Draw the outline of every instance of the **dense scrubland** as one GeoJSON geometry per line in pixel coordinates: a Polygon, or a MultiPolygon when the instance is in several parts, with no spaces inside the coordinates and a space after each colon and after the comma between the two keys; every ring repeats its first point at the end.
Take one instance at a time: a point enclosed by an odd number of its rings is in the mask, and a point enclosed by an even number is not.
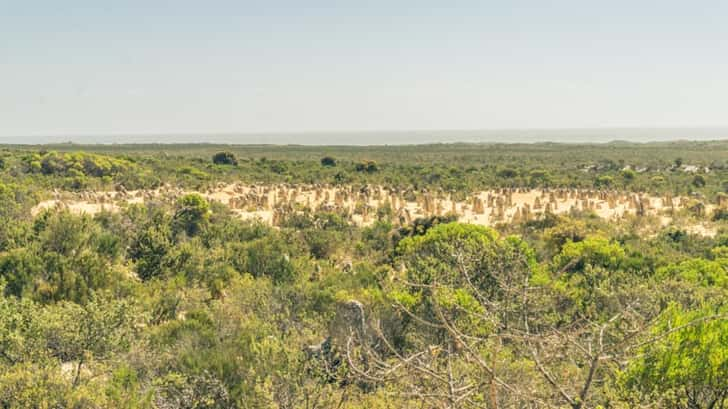
{"type": "Polygon", "coordinates": [[[0,405],[4,408],[456,408],[637,407],[723,408],[728,400],[728,141],[709,142],[499,145],[466,144],[377,147],[235,146],[203,145],[101,145],[7,146],[0,150],[0,405]],[[660,225],[652,215],[631,214],[608,221],[585,209],[484,226],[454,222],[452,215],[438,214],[407,221],[394,221],[390,211],[376,211],[367,225],[353,223],[352,214],[337,208],[292,208],[274,225],[239,218],[231,208],[198,194],[222,183],[342,186],[358,191],[369,186],[382,186],[415,195],[425,192],[460,194],[496,188],[581,189],[596,192],[631,192],[690,197],[690,207],[669,210],[670,224],[660,225]],[[180,189],[185,194],[123,205],[115,211],[87,215],[52,208],[33,215],[31,209],[44,199],[102,191],[122,192],[162,187],[180,189]],[[695,234],[688,226],[709,222],[715,234],[695,234]]]}

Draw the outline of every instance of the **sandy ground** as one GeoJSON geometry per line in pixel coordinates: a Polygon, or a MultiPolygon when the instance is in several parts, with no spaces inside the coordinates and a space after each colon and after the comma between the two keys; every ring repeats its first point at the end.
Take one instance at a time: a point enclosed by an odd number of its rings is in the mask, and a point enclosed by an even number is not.
{"type": "MultiPolygon", "coordinates": [[[[214,189],[199,193],[210,201],[216,201],[228,206],[243,219],[259,219],[274,226],[281,214],[305,209],[344,210],[351,214],[352,221],[360,225],[368,225],[376,219],[377,210],[381,208],[391,208],[394,222],[407,223],[419,217],[435,215],[456,214],[460,221],[482,225],[492,225],[502,222],[521,221],[539,217],[546,212],[557,214],[566,213],[573,210],[589,210],[606,219],[618,219],[627,214],[655,215],[659,217],[662,225],[668,225],[671,221],[670,212],[684,208],[689,199],[684,197],[656,197],[643,194],[565,189],[548,190],[536,189],[487,190],[471,195],[462,200],[455,200],[450,193],[442,192],[401,191],[389,190],[379,186],[369,186],[362,190],[346,187],[303,185],[260,185],[220,184],[214,189]]],[[[31,210],[34,216],[46,209],[64,208],[76,213],[93,215],[102,211],[118,211],[121,207],[134,203],[143,203],[150,200],[171,200],[190,192],[166,186],[155,190],[116,192],[86,192],[82,193],[54,192],[54,198],[40,203],[31,210]]],[[[703,225],[695,225],[692,232],[711,236],[715,231],[703,225]]],[[[706,205],[706,213],[712,211],[713,205],[706,205]]]]}

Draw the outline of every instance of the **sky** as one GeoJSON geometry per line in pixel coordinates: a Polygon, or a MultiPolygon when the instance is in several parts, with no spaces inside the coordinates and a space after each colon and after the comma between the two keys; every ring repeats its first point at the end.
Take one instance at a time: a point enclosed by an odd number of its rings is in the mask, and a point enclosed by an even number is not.
{"type": "Polygon", "coordinates": [[[437,0],[267,0],[263,1],[181,0],[0,0],[0,141],[22,142],[24,137],[91,135],[204,134],[337,131],[610,128],[728,127],[728,0],[599,0],[437,0]]]}

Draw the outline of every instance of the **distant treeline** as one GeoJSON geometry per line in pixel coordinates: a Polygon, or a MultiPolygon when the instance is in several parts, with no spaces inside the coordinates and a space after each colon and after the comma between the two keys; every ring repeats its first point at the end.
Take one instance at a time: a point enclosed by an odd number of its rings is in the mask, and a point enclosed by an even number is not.
{"type": "Polygon", "coordinates": [[[17,146],[1,148],[0,155],[2,169],[0,176],[15,183],[24,180],[37,184],[70,190],[109,189],[119,186],[129,189],[154,187],[164,182],[189,187],[202,187],[213,182],[228,181],[263,183],[375,184],[412,189],[438,189],[461,192],[496,187],[572,187],[701,195],[713,202],[717,194],[728,189],[728,141],[636,144],[622,143],[580,145],[558,144],[441,144],[416,146],[326,147],[297,146],[175,145],[87,145],[17,146]],[[213,158],[221,155],[229,159],[221,161],[213,158]]]}

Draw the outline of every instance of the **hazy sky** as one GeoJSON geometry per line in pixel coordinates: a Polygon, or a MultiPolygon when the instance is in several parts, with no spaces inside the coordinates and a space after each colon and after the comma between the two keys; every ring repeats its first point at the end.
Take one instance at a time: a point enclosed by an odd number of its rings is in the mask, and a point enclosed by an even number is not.
{"type": "Polygon", "coordinates": [[[642,126],[728,126],[728,0],[531,0],[398,0],[267,0],[263,1],[177,0],[0,0],[0,136],[123,133],[312,131],[319,130],[470,129],[642,126]]]}

